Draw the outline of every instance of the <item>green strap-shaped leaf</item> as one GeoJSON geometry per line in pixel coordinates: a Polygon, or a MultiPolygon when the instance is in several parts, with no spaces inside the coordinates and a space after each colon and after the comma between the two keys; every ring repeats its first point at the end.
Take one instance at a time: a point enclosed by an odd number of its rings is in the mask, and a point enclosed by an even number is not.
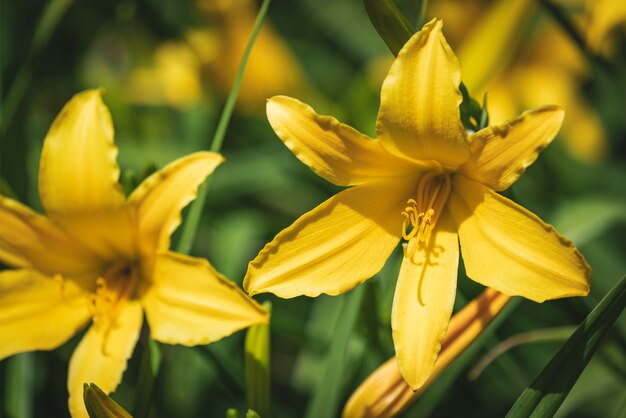
{"type": "Polygon", "coordinates": [[[135,404],[134,413],[137,418],[143,418],[149,415],[155,380],[158,375],[162,358],[159,346],[157,342],[149,338],[141,362],[135,398],[135,404]]]}
{"type": "Polygon", "coordinates": [[[415,32],[415,31],[406,18],[392,0],[364,0],[364,5],[370,19],[374,27],[393,54],[396,56],[404,45],[415,32]]]}
{"type": "Polygon", "coordinates": [[[569,393],[575,383],[596,351],[601,341],[622,312],[626,304],[626,275],[611,290],[593,310],[561,348],[530,386],[520,396],[506,416],[507,418],[530,417],[550,417],[554,415],[569,393]]]}
{"type": "MultiPolygon", "coordinates": [[[[270,416],[269,412],[270,406],[270,324],[258,324],[250,327],[247,332],[245,342],[245,357],[247,388],[246,392],[247,402],[247,407],[264,417],[270,416]]],[[[271,313],[271,303],[266,302],[262,305],[271,313]]]]}
{"type": "Polygon", "coordinates": [[[90,418],[131,418],[133,417],[118,404],[103,392],[98,386],[93,383],[89,384],[85,383],[83,394],[85,405],[90,418]]]}

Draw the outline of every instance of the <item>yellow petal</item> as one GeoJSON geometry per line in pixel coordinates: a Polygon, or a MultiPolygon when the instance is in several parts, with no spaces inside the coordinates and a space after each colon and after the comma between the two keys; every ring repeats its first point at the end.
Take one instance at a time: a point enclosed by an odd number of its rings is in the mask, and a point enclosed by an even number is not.
{"type": "Polygon", "coordinates": [[[14,200],[0,196],[0,261],[9,266],[35,269],[48,275],[61,274],[73,275],[99,269],[100,261],[96,256],[79,243],[69,237],[59,228],[46,218],[37,214],[25,206],[14,200]]]}
{"type": "Polygon", "coordinates": [[[558,132],[563,121],[564,114],[563,110],[556,106],[548,106],[524,112],[521,116],[502,125],[483,129],[470,137],[470,158],[461,167],[460,172],[467,177],[483,184],[497,191],[502,191],[511,186],[536,159],[539,153],[543,149],[551,142],[558,132]]]}
{"type": "Polygon", "coordinates": [[[197,188],[205,179],[224,160],[221,155],[209,152],[198,152],[174,161],[145,180],[129,197],[129,202],[136,207],[139,232],[140,247],[149,252],[153,252],[158,249],[165,250],[169,248],[170,241],[169,237],[181,222],[180,211],[195,198],[197,188]]]}
{"type": "Polygon", "coordinates": [[[291,151],[318,175],[335,184],[345,186],[359,184],[379,178],[404,176],[415,173],[415,166],[407,161],[391,155],[382,148],[378,140],[374,140],[329,116],[318,115],[311,107],[297,100],[283,96],[275,96],[267,102],[267,117],[273,129],[291,151]]]}
{"type": "Polygon", "coordinates": [[[570,241],[556,232],[553,227],[542,222],[538,217],[522,207],[480,184],[458,175],[453,179],[453,190],[449,199],[448,206],[458,228],[462,254],[468,277],[484,285],[511,296],[518,295],[539,302],[549,299],[587,295],[592,272],[586,261],[570,241]]]}
{"type": "Polygon", "coordinates": [[[38,350],[49,350],[58,347],[75,334],[87,321],[90,315],[88,303],[85,292],[78,286],[70,280],[62,281],[53,279],[31,270],[8,270],[0,273],[0,360],[9,356],[20,352],[38,350]]]}
{"type": "Polygon", "coordinates": [[[76,95],[66,104],[53,123],[45,139],[40,164],[39,189],[43,206],[51,218],[62,225],[67,231],[106,258],[117,258],[120,254],[127,255],[132,254],[132,246],[130,221],[123,209],[125,197],[117,181],[120,171],[116,163],[117,149],[113,140],[113,128],[110,114],[103,102],[100,90],[91,90],[76,95]]]}
{"type": "Polygon", "coordinates": [[[619,0],[586,0],[589,18],[589,22],[587,30],[587,39],[589,44],[595,51],[599,52],[603,50],[603,46],[613,46],[611,45],[604,45],[610,40],[612,32],[615,31],[621,25],[623,26],[626,21],[626,2],[619,0]]]}
{"type": "Polygon", "coordinates": [[[520,0],[514,1],[500,0],[491,4],[493,4],[485,15],[474,25],[472,30],[464,39],[458,50],[458,56],[463,67],[463,80],[473,97],[480,97],[487,88],[489,84],[510,61],[524,32],[524,28],[532,16],[536,2],[532,0],[520,0]]]}
{"type": "MultiPolygon", "coordinates": [[[[449,215],[445,211],[440,218],[425,249],[416,251],[412,257],[406,250],[395,291],[392,313],[392,327],[394,344],[399,367],[407,383],[414,389],[421,387],[429,378],[438,355],[452,313],[456,292],[459,255],[459,246],[456,232],[449,215]]],[[[409,242],[407,248],[417,243],[409,242]]]]}
{"type": "Polygon", "coordinates": [[[152,284],[142,299],[152,336],[155,340],[172,344],[181,344],[189,346],[211,343],[251,325],[268,322],[268,313],[234,284],[222,276],[206,260],[169,252],[159,255],[156,261],[152,284]]]}
{"type": "Polygon", "coordinates": [[[345,190],[329,199],[297,220],[292,225],[281,232],[250,262],[243,286],[251,294],[270,292],[284,298],[305,295],[315,297],[322,293],[336,295],[349,290],[368,279],[379,271],[399,241],[402,222],[401,212],[410,193],[416,186],[414,181],[405,184],[385,183],[369,183],[345,190]]]}
{"type": "Polygon", "coordinates": [[[432,373],[427,383],[415,391],[408,386],[402,377],[395,357],[391,358],[372,373],[359,387],[350,398],[345,407],[342,416],[346,418],[390,418],[396,416],[416,400],[431,383],[446,369],[448,365],[472,343],[504,307],[510,298],[492,289],[486,289],[483,293],[469,303],[450,320],[450,324],[432,373]]]}
{"type": "Polygon", "coordinates": [[[137,342],[143,319],[141,304],[136,301],[129,301],[120,306],[116,317],[102,318],[91,326],[74,352],[70,361],[68,376],[69,406],[72,418],[88,418],[83,399],[83,383],[94,383],[107,394],[113,391],[121,381],[124,370],[137,342]]]}
{"type": "Polygon", "coordinates": [[[468,156],[466,132],[460,120],[459,105],[463,99],[459,89],[461,74],[459,62],[442,35],[442,21],[433,20],[407,42],[396,58],[382,86],[380,107],[376,127],[381,145],[389,151],[416,160],[435,160],[446,166],[454,167],[464,162],[468,156]]]}

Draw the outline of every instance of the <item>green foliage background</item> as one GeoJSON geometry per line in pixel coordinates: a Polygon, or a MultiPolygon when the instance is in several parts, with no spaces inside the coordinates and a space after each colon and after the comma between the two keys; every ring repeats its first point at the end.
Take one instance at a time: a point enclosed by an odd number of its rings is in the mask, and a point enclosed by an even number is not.
{"type": "MultiPolygon", "coordinates": [[[[104,99],[112,112],[122,170],[139,176],[150,163],[158,167],[194,150],[207,149],[225,99],[207,86],[199,103],[181,109],[162,105],[132,105],[124,98],[124,85],[115,79],[132,64],[148,61],[154,47],[163,41],[180,39],[187,28],[210,25],[193,1],[141,0],[0,1],[0,136],[0,190],[40,210],[36,184],[40,148],[48,127],[64,103],[79,90],[103,86],[107,92],[104,99]]],[[[432,387],[404,416],[487,417],[503,416],[563,343],[561,338],[519,346],[498,357],[475,382],[467,379],[467,369],[502,339],[525,331],[578,325],[626,271],[626,112],[623,105],[624,87],[613,81],[626,79],[626,47],[613,60],[610,74],[595,73],[579,87],[600,116],[608,132],[610,152],[602,163],[591,165],[576,160],[556,141],[511,189],[514,199],[553,225],[576,243],[595,271],[590,296],[538,304],[525,300],[515,306],[500,325],[446,381],[432,387]]],[[[394,255],[380,274],[356,290],[342,296],[283,300],[261,294],[257,300],[273,302],[271,337],[272,417],[337,417],[346,401],[362,380],[393,353],[389,322],[393,292],[399,264],[399,254],[394,255]]],[[[222,148],[227,161],[213,174],[208,199],[192,254],[205,257],[230,279],[240,284],[248,262],[278,231],[337,191],[298,161],[276,137],[262,112],[255,115],[235,113],[222,148]]],[[[373,134],[380,85],[373,84],[366,68],[373,59],[391,54],[372,27],[360,0],[273,0],[268,16],[298,59],[316,93],[298,98],[366,133],[373,134]]],[[[163,361],[156,385],[151,417],[221,417],[229,407],[245,410],[243,331],[210,346],[191,348],[161,345],[163,361]]],[[[0,362],[0,417],[66,417],[67,362],[81,335],[54,351],[23,354],[0,362]]],[[[626,321],[617,322],[558,413],[562,417],[626,417],[626,321]]],[[[142,338],[114,398],[124,407],[132,410],[140,361],[147,342],[142,338]]],[[[457,308],[479,292],[480,287],[460,274],[457,308]]],[[[402,1],[400,5],[412,19],[417,15],[417,2],[402,1]]]]}

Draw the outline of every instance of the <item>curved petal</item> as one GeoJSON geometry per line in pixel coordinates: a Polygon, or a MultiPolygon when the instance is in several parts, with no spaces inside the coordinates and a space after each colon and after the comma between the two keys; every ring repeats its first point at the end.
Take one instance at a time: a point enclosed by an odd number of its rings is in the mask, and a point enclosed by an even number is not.
{"type": "Polygon", "coordinates": [[[271,292],[285,299],[301,295],[316,296],[322,293],[333,295],[343,293],[368,279],[379,271],[399,241],[401,235],[402,215],[405,201],[415,187],[415,180],[410,182],[388,183],[370,183],[345,190],[329,199],[297,220],[292,225],[281,232],[250,262],[243,286],[251,294],[271,292]]]}
{"type": "Polygon", "coordinates": [[[408,254],[404,256],[395,291],[392,312],[392,332],[398,365],[406,382],[415,390],[422,386],[429,378],[440,350],[453,309],[456,291],[459,255],[459,246],[456,231],[448,213],[444,211],[433,231],[427,248],[416,251],[412,258],[408,254]]]}
{"type": "Polygon", "coordinates": [[[169,252],[158,255],[156,262],[152,284],[142,299],[152,337],[161,342],[190,346],[214,342],[237,331],[258,323],[268,323],[268,313],[234,284],[220,274],[205,260],[169,252]]]}
{"type": "Polygon", "coordinates": [[[283,96],[277,96],[270,99],[267,104],[267,116],[272,128],[294,155],[313,170],[317,174],[332,183],[343,186],[354,185],[381,178],[403,176],[414,173],[416,167],[407,161],[389,154],[381,147],[379,142],[360,133],[351,127],[341,123],[332,117],[319,115],[309,106],[295,99],[283,96]]]}
{"type": "Polygon", "coordinates": [[[556,232],[553,227],[542,222],[538,217],[522,207],[482,185],[461,176],[454,176],[453,191],[449,199],[448,207],[458,228],[462,254],[468,277],[484,285],[511,296],[518,295],[539,302],[549,299],[584,295],[588,294],[591,277],[591,270],[587,262],[570,241],[556,232]]]}
{"type": "Polygon", "coordinates": [[[94,270],[99,270],[101,263],[97,256],[82,245],[68,236],[60,229],[46,218],[34,212],[27,207],[16,201],[0,196],[0,261],[10,266],[24,268],[32,268],[49,275],[60,274],[75,275],[94,270]]]}
{"type": "Polygon", "coordinates": [[[68,375],[69,407],[72,418],[89,418],[83,400],[83,383],[94,383],[107,394],[113,391],[120,382],[128,360],[132,354],[137,341],[143,320],[142,309],[139,301],[127,301],[121,307],[114,318],[102,318],[100,322],[94,323],[85,335],[71,357],[68,375]]]}
{"type": "Polygon", "coordinates": [[[468,158],[467,134],[461,122],[459,108],[462,98],[459,88],[461,80],[460,64],[442,34],[442,21],[434,20],[427,24],[406,43],[395,60],[383,84],[381,92],[381,102],[376,125],[379,140],[384,148],[393,153],[415,160],[435,160],[448,167],[456,167],[468,158]]]}
{"type": "Polygon", "coordinates": [[[106,258],[115,258],[121,254],[132,254],[132,245],[130,221],[123,208],[125,200],[124,195],[117,181],[120,171],[116,162],[117,150],[113,140],[113,127],[110,114],[103,102],[100,90],[90,90],[76,95],[66,104],[53,123],[45,139],[40,162],[39,189],[42,203],[49,216],[82,242],[106,258]]]}
{"type": "Polygon", "coordinates": [[[180,211],[195,198],[198,187],[213,170],[224,160],[220,154],[209,152],[198,152],[174,161],[145,180],[129,197],[129,202],[136,207],[140,246],[146,251],[153,252],[158,249],[168,250],[170,242],[169,237],[181,222],[180,211]]]}
{"type": "Polygon", "coordinates": [[[563,122],[564,113],[562,109],[556,106],[548,106],[524,112],[519,118],[511,120],[500,126],[485,128],[470,137],[470,158],[460,167],[460,173],[497,191],[502,191],[511,186],[536,159],[540,151],[546,147],[551,142],[558,132],[563,122]]]}
{"type": "Polygon", "coordinates": [[[70,280],[56,280],[30,270],[8,270],[0,273],[0,360],[16,353],[37,350],[49,350],[58,347],[74,335],[88,320],[90,316],[88,300],[84,291],[70,280]]]}

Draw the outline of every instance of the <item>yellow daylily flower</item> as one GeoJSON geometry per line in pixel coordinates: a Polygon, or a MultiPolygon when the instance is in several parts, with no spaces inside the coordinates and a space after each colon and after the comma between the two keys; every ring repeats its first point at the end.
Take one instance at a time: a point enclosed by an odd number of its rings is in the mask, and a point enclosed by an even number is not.
{"type": "Polygon", "coordinates": [[[53,349],[64,343],[91,320],[92,324],[73,354],[68,373],[69,408],[73,417],[87,417],[82,395],[84,382],[94,382],[106,393],[113,391],[119,383],[137,341],[145,312],[152,337],[164,343],[188,345],[207,344],[253,324],[267,323],[267,312],[232,283],[217,272],[206,260],[169,252],[169,237],[180,223],[180,211],[194,198],[197,186],[223,161],[219,153],[199,152],[175,161],[148,178],[126,199],[117,181],[119,176],[111,117],[97,89],[75,95],[65,106],[52,125],[44,142],[40,165],[39,186],[40,197],[48,217],[37,214],[18,202],[0,195],[0,261],[15,269],[0,272],[0,359],[24,351],[53,349]]]}
{"type": "Polygon", "coordinates": [[[244,288],[251,294],[270,292],[286,299],[300,295],[340,294],[367,280],[379,271],[401,239],[405,239],[404,254],[393,303],[392,318],[393,339],[399,366],[404,378],[413,389],[421,387],[430,375],[451,315],[455,296],[460,244],[468,277],[508,295],[520,295],[538,302],[549,299],[588,294],[591,273],[589,265],[572,244],[532,213],[496,192],[506,190],[537,157],[538,151],[547,146],[559,130],[563,117],[560,108],[549,106],[529,111],[504,125],[485,129],[468,136],[460,121],[460,64],[442,35],[442,21],[433,20],[410,39],[400,52],[382,86],[380,107],[376,124],[377,139],[370,138],[331,117],[318,115],[307,105],[289,97],[274,97],[268,101],[267,114],[273,129],[298,158],[325,179],[339,186],[354,186],[337,194],[297,220],[274,238],[250,264],[244,282],[244,288]]]}
{"type": "Polygon", "coordinates": [[[377,369],[360,385],[347,402],[342,414],[343,418],[391,418],[401,412],[416,400],[431,383],[471,344],[507,304],[511,297],[488,288],[452,317],[448,331],[442,345],[441,352],[436,362],[431,375],[426,383],[416,391],[406,384],[401,374],[395,357],[387,361],[377,369]]]}

